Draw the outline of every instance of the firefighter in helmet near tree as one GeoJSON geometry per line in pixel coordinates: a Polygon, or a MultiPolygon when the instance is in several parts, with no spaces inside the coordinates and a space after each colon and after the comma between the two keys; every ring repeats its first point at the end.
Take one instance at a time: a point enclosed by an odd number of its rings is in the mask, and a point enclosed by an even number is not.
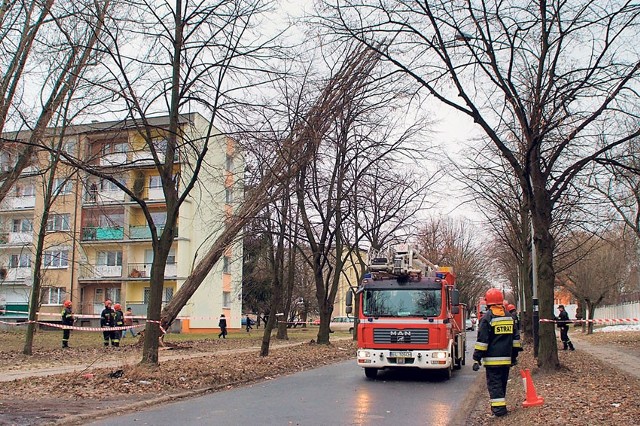
{"type": "Polygon", "coordinates": [[[518,354],[522,349],[519,333],[511,315],[505,311],[502,292],[495,288],[487,290],[485,297],[488,310],[479,323],[477,339],[474,349],[473,358],[474,362],[473,370],[478,371],[481,364],[485,365],[487,386],[489,394],[492,414],[496,416],[503,416],[508,413],[506,403],[506,390],[510,366],[516,364],[518,354]]]}
{"type": "MultiPolygon", "coordinates": [[[[68,326],[72,326],[74,323],[74,317],[72,311],[72,302],[69,300],[65,300],[63,306],[64,306],[63,310],[61,314],[62,318],[62,324],[68,326]]],[[[70,336],[71,329],[63,329],[62,348],[69,348],[68,344],[70,336]]]]}
{"type": "MultiPolygon", "coordinates": [[[[114,306],[114,311],[115,309],[114,315],[115,327],[124,327],[124,314],[120,303],[116,303],[114,306]]],[[[117,330],[113,332],[112,339],[112,343],[114,346],[119,347],[120,340],[123,333],[123,330],[117,330]]]]}
{"type": "MultiPolygon", "coordinates": [[[[115,326],[115,311],[111,308],[112,301],[108,299],[104,301],[105,308],[101,311],[100,323],[101,328],[110,328],[115,326]]],[[[103,338],[104,346],[108,348],[110,341],[115,347],[114,336],[114,331],[109,329],[103,331],[103,338]]]]}

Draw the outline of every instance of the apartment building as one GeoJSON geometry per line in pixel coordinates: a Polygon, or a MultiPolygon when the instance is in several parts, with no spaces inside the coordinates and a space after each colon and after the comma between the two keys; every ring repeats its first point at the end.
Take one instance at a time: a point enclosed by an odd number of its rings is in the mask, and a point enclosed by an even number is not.
{"type": "MultiPolygon", "coordinates": [[[[146,315],[150,290],[150,273],[153,256],[151,234],[143,209],[127,194],[109,180],[67,166],[57,168],[51,185],[56,196],[51,206],[44,239],[40,320],[57,319],[65,299],[74,301],[75,312],[88,315],[100,313],[107,298],[132,309],[136,315],[146,315]]],[[[218,132],[211,141],[197,183],[181,208],[173,245],[165,271],[163,303],[168,303],[223,228],[224,222],[243,195],[241,175],[244,169],[244,161],[234,140],[218,132]]],[[[131,121],[110,121],[67,127],[63,136],[56,136],[56,129],[51,129],[50,139],[60,138],[64,151],[95,166],[102,173],[114,177],[144,201],[160,232],[166,219],[166,203],[155,161],[139,126],[131,121]]],[[[46,172],[50,156],[43,151],[0,204],[0,302],[9,312],[6,317],[25,318],[33,278],[33,260],[42,213],[45,208],[45,185],[52,180],[46,172]]],[[[242,243],[232,246],[209,274],[181,313],[180,329],[184,332],[210,331],[216,328],[219,315],[223,312],[230,321],[230,327],[241,327],[242,243]]],[[[200,114],[183,115],[180,124],[180,138],[198,146],[206,135],[208,123],[200,114]]],[[[183,149],[173,167],[179,193],[193,174],[190,149],[183,149]]],[[[153,143],[160,153],[164,145],[169,117],[158,117],[151,120],[153,143]]],[[[0,164],[6,169],[15,161],[10,152],[0,147],[0,164]]],[[[95,324],[95,320],[85,319],[86,324],[95,324]]]]}

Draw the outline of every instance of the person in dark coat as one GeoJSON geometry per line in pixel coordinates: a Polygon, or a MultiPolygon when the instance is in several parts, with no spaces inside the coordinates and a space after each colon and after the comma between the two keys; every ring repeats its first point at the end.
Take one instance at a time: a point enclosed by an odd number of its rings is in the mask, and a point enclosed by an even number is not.
{"type": "MultiPolygon", "coordinates": [[[[62,318],[62,324],[68,326],[73,326],[75,318],[72,312],[72,301],[67,300],[63,304],[64,308],[61,314],[62,318]]],[[[68,344],[70,336],[71,329],[63,329],[62,348],[69,348],[68,344]]]]}
{"type": "MultiPolygon", "coordinates": [[[[116,327],[124,327],[124,314],[120,304],[116,303],[114,306],[114,321],[116,327]]],[[[124,330],[114,330],[112,334],[112,346],[119,347],[120,340],[124,330]]]]}
{"type": "Polygon", "coordinates": [[[487,311],[480,321],[478,329],[477,339],[474,349],[473,358],[474,362],[473,370],[478,371],[481,364],[485,365],[487,387],[490,397],[490,403],[492,414],[497,417],[507,415],[506,391],[510,367],[517,362],[518,353],[522,350],[519,332],[515,326],[515,322],[512,316],[504,311],[502,291],[493,288],[488,290],[485,296],[486,303],[488,307],[487,311]]]}
{"type": "MultiPolygon", "coordinates": [[[[105,308],[101,311],[100,323],[101,328],[111,328],[115,326],[115,312],[112,308],[112,301],[108,299],[104,301],[105,308]]],[[[114,331],[110,329],[103,331],[103,338],[104,346],[107,347],[110,345],[110,340],[113,345],[113,335],[114,331]]]]}
{"type": "Polygon", "coordinates": [[[218,338],[222,337],[222,338],[226,339],[227,331],[227,321],[224,314],[221,314],[218,325],[221,331],[220,332],[218,336],[218,338]]]}
{"type": "Polygon", "coordinates": [[[253,327],[252,326],[253,321],[251,319],[247,313],[246,318],[246,325],[245,323],[246,329],[246,331],[248,334],[253,327]]]}
{"type": "Polygon", "coordinates": [[[572,351],[575,350],[574,346],[570,340],[568,334],[569,326],[570,322],[568,314],[565,309],[564,305],[559,305],[558,309],[560,313],[556,318],[557,326],[560,330],[560,334],[561,340],[563,344],[563,351],[568,349],[572,351]]]}

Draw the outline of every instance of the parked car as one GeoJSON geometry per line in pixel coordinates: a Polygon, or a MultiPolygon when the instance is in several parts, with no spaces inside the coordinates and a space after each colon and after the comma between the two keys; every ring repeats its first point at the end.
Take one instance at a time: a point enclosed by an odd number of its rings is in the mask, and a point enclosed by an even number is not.
{"type": "Polygon", "coordinates": [[[475,329],[475,323],[474,319],[469,318],[467,319],[466,320],[466,330],[474,331],[475,329]]]}
{"type": "Polygon", "coordinates": [[[339,331],[347,331],[353,334],[354,326],[354,317],[335,317],[331,320],[329,328],[332,332],[339,331]]]}

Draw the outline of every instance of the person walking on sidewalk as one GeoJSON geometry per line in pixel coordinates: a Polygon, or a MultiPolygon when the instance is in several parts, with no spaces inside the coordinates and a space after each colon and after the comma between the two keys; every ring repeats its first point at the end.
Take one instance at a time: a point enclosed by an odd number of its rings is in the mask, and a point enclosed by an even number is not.
{"type": "Polygon", "coordinates": [[[474,362],[473,370],[478,371],[481,364],[484,364],[486,372],[486,381],[489,395],[492,414],[498,417],[508,414],[506,402],[506,391],[510,368],[512,364],[516,364],[518,354],[522,349],[519,332],[515,326],[513,317],[505,311],[502,292],[495,288],[486,291],[485,300],[488,307],[487,311],[480,321],[478,329],[477,339],[474,349],[473,358],[474,362]]]}
{"type": "Polygon", "coordinates": [[[559,305],[558,309],[560,313],[556,318],[557,326],[560,330],[560,337],[563,344],[563,350],[569,350],[573,351],[575,350],[574,346],[570,340],[568,336],[569,324],[570,322],[568,314],[565,309],[564,305],[559,305]]]}
{"type": "Polygon", "coordinates": [[[226,339],[227,331],[227,321],[224,314],[221,314],[219,321],[219,327],[221,331],[220,332],[218,336],[218,338],[222,337],[222,338],[226,339]]]}
{"type": "Polygon", "coordinates": [[[115,326],[115,311],[111,308],[112,301],[108,299],[104,301],[105,308],[101,311],[100,324],[101,328],[110,328],[103,331],[103,338],[104,346],[108,347],[111,341],[112,345],[114,337],[113,335],[114,331],[110,329],[115,326]]]}
{"type": "MultiPolygon", "coordinates": [[[[69,300],[65,300],[63,304],[64,308],[61,314],[62,318],[62,324],[68,326],[72,326],[75,320],[72,311],[72,302],[69,300]]],[[[68,344],[70,336],[71,329],[63,329],[62,348],[69,348],[68,344]]]]}
{"type": "Polygon", "coordinates": [[[246,325],[245,323],[246,329],[246,331],[248,334],[253,327],[252,326],[253,321],[251,319],[247,313],[246,318],[246,325]]]}
{"type": "Polygon", "coordinates": [[[127,332],[130,332],[131,336],[135,339],[136,335],[133,328],[133,314],[132,309],[131,307],[127,307],[126,311],[124,314],[124,325],[128,327],[131,326],[131,328],[128,328],[124,330],[122,334],[122,338],[126,337],[127,332]]]}

